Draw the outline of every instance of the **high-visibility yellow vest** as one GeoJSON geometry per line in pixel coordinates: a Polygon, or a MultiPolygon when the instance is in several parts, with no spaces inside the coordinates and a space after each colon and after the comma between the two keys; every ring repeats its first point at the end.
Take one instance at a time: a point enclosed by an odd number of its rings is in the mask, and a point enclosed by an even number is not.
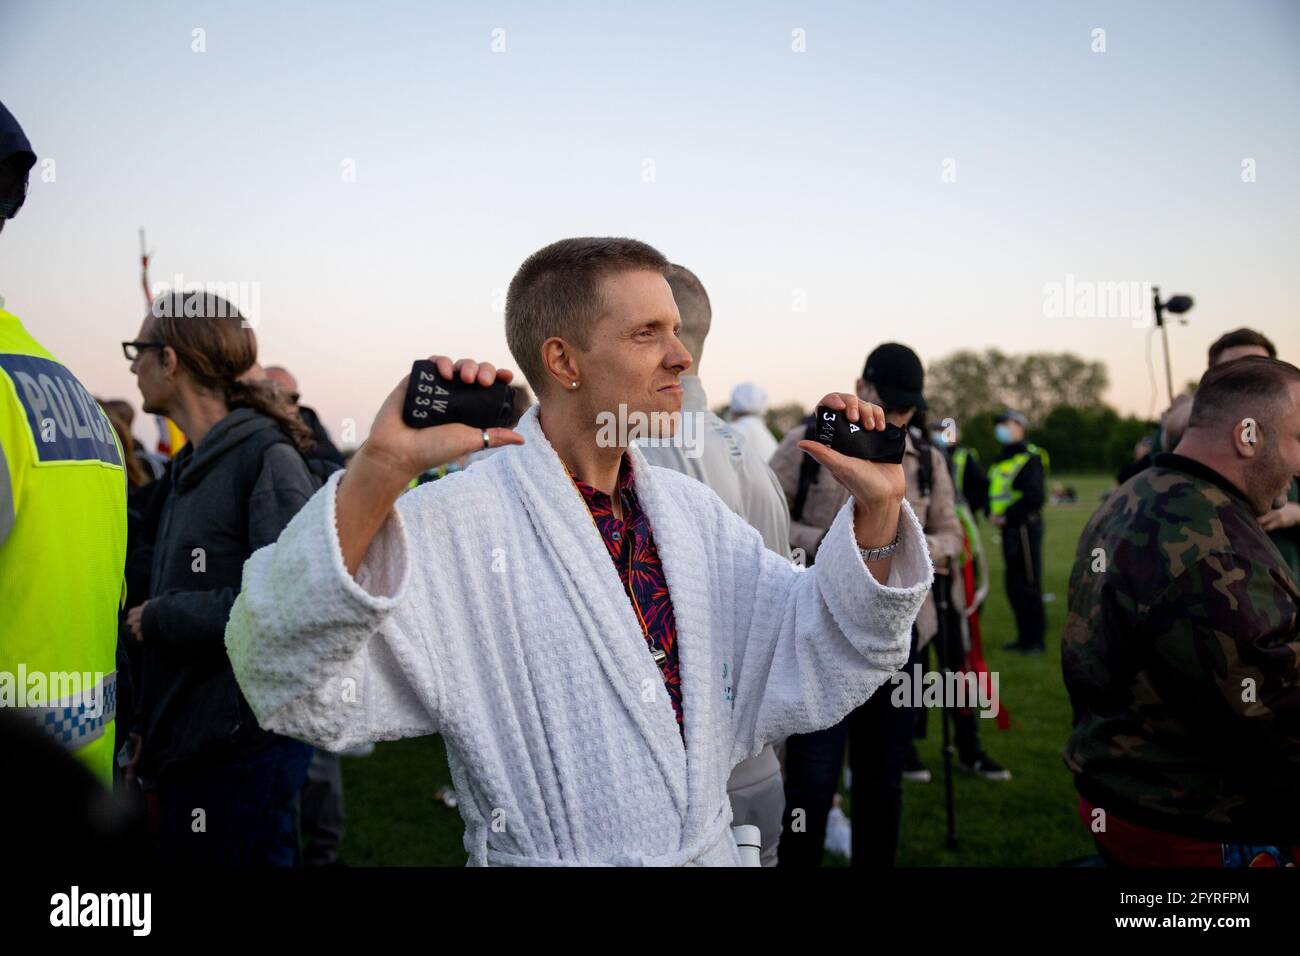
{"type": "Polygon", "coordinates": [[[958,491],[964,487],[964,474],[968,460],[973,458],[978,462],[978,453],[973,449],[967,446],[958,446],[953,453],[955,472],[955,484],[958,491]]]}
{"type": "Polygon", "coordinates": [[[119,610],[123,600],[127,528],[125,467],[116,433],[96,402],[73,374],[29,335],[16,317],[0,308],[0,706],[18,708],[88,766],[106,786],[111,786],[116,702],[115,661],[119,610]]]}
{"type": "Polygon", "coordinates": [[[1041,458],[1045,476],[1051,464],[1047,452],[1031,443],[1027,443],[1026,450],[1013,456],[996,461],[989,471],[989,507],[991,516],[1004,515],[1009,508],[1023,497],[1023,493],[1013,488],[1015,480],[1034,454],[1041,458]]]}

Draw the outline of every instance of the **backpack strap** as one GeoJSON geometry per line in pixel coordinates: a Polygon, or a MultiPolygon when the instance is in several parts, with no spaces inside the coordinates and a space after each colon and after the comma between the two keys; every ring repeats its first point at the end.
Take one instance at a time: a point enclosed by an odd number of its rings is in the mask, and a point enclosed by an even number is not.
{"type": "MultiPolygon", "coordinates": [[[[820,469],[820,463],[810,455],[805,453],[800,465],[799,480],[796,494],[791,509],[791,519],[797,521],[801,520],[808,493],[818,476],[820,469]]],[[[814,415],[805,420],[806,434],[810,432],[813,426],[814,415]]]]}
{"type": "Polygon", "coordinates": [[[913,442],[919,454],[918,473],[918,482],[920,495],[922,499],[928,498],[932,489],[933,473],[933,462],[932,445],[924,435],[921,429],[908,427],[909,432],[913,442]]]}

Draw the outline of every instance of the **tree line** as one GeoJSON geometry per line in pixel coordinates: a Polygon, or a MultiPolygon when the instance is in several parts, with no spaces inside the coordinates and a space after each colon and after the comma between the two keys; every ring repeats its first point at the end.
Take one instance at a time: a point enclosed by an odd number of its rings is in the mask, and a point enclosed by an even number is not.
{"type": "Polygon", "coordinates": [[[995,417],[1006,407],[1020,410],[1029,418],[1028,440],[1049,451],[1053,472],[1103,472],[1112,474],[1131,459],[1138,440],[1156,431],[1156,423],[1120,414],[1101,398],[1110,381],[1106,365],[1068,353],[1034,353],[1012,356],[993,348],[980,352],[963,350],[932,363],[927,369],[926,388],[932,426],[945,416],[956,418],[962,430],[962,442],[975,448],[985,464],[996,458],[1000,447],[994,436],[995,417]]]}

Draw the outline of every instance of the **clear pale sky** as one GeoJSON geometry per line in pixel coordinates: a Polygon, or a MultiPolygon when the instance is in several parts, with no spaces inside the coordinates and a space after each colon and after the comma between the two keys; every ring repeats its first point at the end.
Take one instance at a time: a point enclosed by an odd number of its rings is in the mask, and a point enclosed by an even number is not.
{"type": "MultiPolygon", "coordinates": [[[[140,400],[117,343],[134,337],[143,314],[136,229],[145,225],[155,256],[150,279],[249,283],[264,364],[287,364],[336,437],[343,419],[355,418],[362,438],[381,399],[415,359],[435,351],[510,364],[500,308],[512,271],[534,249],[566,235],[634,235],[698,272],[714,301],[714,324],[700,372],[714,405],[743,379],[762,383],[775,401],[813,402],[828,390],[849,390],[867,351],[882,340],[906,341],[928,361],[960,348],[1072,351],[1109,364],[1114,405],[1144,415],[1154,402],[1145,353],[1149,333],[1130,318],[1045,316],[1045,283],[1147,282],[1197,298],[1190,325],[1171,329],[1176,384],[1200,375],[1207,345],[1225,329],[1251,324],[1275,338],[1283,357],[1300,360],[1300,2],[926,2],[739,4],[146,3],[0,0],[0,97],[23,124],[39,157],[26,207],[0,234],[0,292],[9,308],[98,395],[140,400]],[[1253,161],[1255,182],[1243,182],[1243,161],[1253,161]]],[[[1158,337],[1153,357],[1165,401],[1158,337]]]]}

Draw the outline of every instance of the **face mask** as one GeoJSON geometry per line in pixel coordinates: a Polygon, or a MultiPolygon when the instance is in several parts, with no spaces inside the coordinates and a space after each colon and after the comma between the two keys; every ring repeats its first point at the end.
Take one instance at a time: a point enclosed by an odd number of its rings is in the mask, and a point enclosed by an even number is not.
{"type": "Polygon", "coordinates": [[[13,219],[23,205],[28,191],[28,184],[25,180],[21,190],[4,197],[0,197],[0,218],[13,219]]]}
{"type": "Polygon", "coordinates": [[[1013,443],[1013,437],[1010,428],[1004,424],[998,424],[995,428],[995,437],[1000,444],[1009,445],[1013,443]]]}
{"type": "Polygon", "coordinates": [[[946,447],[947,443],[945,439],[942,431],[937,430],[932,432],[931,433],[931,440],[934,445],[941,448],[946,447]]]}

